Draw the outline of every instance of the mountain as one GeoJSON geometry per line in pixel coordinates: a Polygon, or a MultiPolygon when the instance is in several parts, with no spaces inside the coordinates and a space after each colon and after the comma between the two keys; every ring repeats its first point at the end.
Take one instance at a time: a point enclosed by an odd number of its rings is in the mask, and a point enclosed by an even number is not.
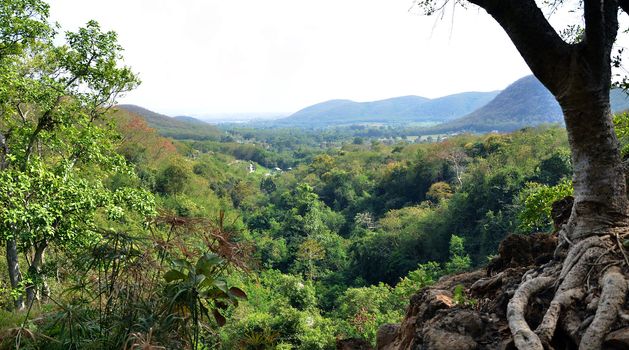
{"type": "Polygon", "coordinates": [[[199,125],[207,125],[208,123],[199,119],[189,116],[176,116],[172,118],[186,123],[187,123],[199,125]]]}
{"type": "Polygon", "coordinates": [[[629,110],[629,95],[624,90],[617,88],[611,90],[610,95],[610,99],[612,110],[616,113],[622,112],[628,110],[629,110]]]}
{"type": "Polygon", "coordinates": [[[455,119],[464,115],[486,104],[496,97],[501,91],[493,91],[491,92],[467,92],[456,94],[434,99],[416,107],[416,108],[410,112],[414,115],[432,115],[436,119],[444,121],[455,119]]]}
{"type": "Polygon", "coordinates": [[[161,136],[177,139],[211,140],[215,140],[219,139],[222,133],[218,129],[211,125],[195,118],[186,116],[171,117],[157,113],[136,105],[122,104],[115,107],[118,110],[137,115],[145,119],[148,125],[152,128],[156,129],[161,136]]]}
{"type": "MultiPolygon", "coordinates": [[[[465,116],[427,129],[422,133],[426,134],[445,133],[469,131],[469,132],[512,131],[523,127],[549,123],[563,123],[563,117],[561,109],[553,96],[534,76],[530,75],[520,79],[510,85],[487,104],[465,116]]],[[[629,97],[621,89],[613,89],[610,94],[612,111],[619,112],[629,108],[629,97]]]]}
{"type": "Polygon", "coordinates": [[[467,92],[433,99],[417,96],[405,96],[370,102],[357,102],[349,100],[331,100],[307,107],[285,118],[277,120],[276,123],[287,125],[322,126],[362,123],[370,122],[385,123],[416,122],[443,122],[466,114],[487,103],[499,93],[495,92],[467,92]]]}

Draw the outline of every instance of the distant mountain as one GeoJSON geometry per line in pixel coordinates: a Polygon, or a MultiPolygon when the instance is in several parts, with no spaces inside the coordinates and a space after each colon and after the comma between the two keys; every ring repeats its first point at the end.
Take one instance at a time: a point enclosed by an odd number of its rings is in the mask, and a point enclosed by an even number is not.
{"type": "MultiPolygon", "coordinates": [[[[548,123],[563,123],[563,115],[560,107],[553,96],[535,77],[531,75],[520,79],[510,85],[487,104],[465,116],[427,129],[423,134],[446,133],[468,131],[472,132],[511,131],[528,126],[533,126],[548,123]]],[[[629,108],[629,97],[621,89],[613,89],[610,95],[613,112],[623,111],[629,108]]]]}
{"type": "Polygon", "coordinates": [[[146,120],[147,124],[151,127],[157,130],[160,135],[177,139],[212,140],[220,139],[221,133],[218,129],[211,125],[195,118],[186,116],[171,117],[157,113],[136,105],[124,104],[115,106],[118,110],[122,110],[128,113],[136,114],[146,120]]]}
{"type": "Polygon", "coordinates": [[[172,118],[174,119],[191,124],[203,125],[207,125],[208,123],[202,120],[198,119],[194,117],[188,116],[176,116],[172,118]]]}
{"type": "Polygon", "coordinates": [[[610,100],[613,112],[617,113],[629,110],[629,95],[624,90],[617,88],[611,90],[610,95],[610,100]]]}
{"type": "Polygon", "coordinates": [[[325,126],[374,122],[379,123],[424,122],[441,122],[453,119],[464,115],[487,103],[499,93],[495,92],[467,92],[433,99],[417,96],[405,96],[370,102],[356,102],[349,100],[332,100],[307,107],[285,118],[277,120],[278,124],[313,126],[325,126]]]}

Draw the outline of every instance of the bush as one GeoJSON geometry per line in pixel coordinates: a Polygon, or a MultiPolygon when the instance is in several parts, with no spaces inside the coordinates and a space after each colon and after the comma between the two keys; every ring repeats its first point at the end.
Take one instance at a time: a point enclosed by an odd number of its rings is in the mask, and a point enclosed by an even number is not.
{"type": "Polygon", "coordinates": [[[191,176],[189,170],[181,164],[171,164],[164,169],[158,177],[156,181],[156,191],[164,195],[175,195],[183,192],[191,176]]]}

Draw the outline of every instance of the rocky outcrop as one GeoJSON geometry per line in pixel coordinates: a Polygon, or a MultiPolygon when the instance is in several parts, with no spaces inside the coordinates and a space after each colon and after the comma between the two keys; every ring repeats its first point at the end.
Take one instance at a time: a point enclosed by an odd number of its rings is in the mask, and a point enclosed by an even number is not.
{"type": "MultiPolygon", "coordinates": [[[[488,268],[466,273],[444,277],[433,286],[423,290],[412,298],[405,317],[399,326],[385,325],[378,331],[377,350],[405,350],[432,349],[436,350],[511,349],[511,336],[506,317],[506,310],[508,302],[527,271],[551,259],[556,245],[556,238],[551,235],[538,234],[529,236],[517,235],[510,235],[501,243],[498,256],[488,268]]],[[[541,296],[532,301],[528,318],[531,323],[539,322],[549,301],[541,296]]]]}
{"type": "MultiPolygon", "coordinates": [[[[508,304],[510,318],[526,325],[526,329],[533,337],[523,336],[523,328],[519,328],[518,347],[523,350],[530,343],[541,349],[573,350],[582,349],[629,350],[629,298],[622,299],[626,291],[625,280],[616,265],[625,262],[619,258],[611,264],[599,263],[604,245],[590,251],[585,240],[582,256],[592,256],[579,266],[573,258],[573,265],[582,269],[583,281],[587,287],[587,293],[569,300],[570,308],[562,307],[555,294],[555,274],[562,265],[561,247],[557,248],[557,236],[568,222],[574,201],[571,196],[553,204],[552,211],[554,230],[553,234],[510,235],[501,242],[497,257],[484,269],[442,278],[436,284],[412,297],[404,319],[400,325],[385,325],[378,332],[377,349],[382,350],[454,350],[490,349],[513,350],[515,346],[507,318],[508,304]],[[589,272],[598,265],[606,265],[607,271],[597,283],[605,283],[603,288],[597,288],[589,272]],[[521,286],[532,286],[533,281],[542,287],[526,296],[521,286]],[[548,328],[551,321],[551,317],[556,317],[558,327],[548,328]],[[601,302],[604,292],[609,300],[619,303],[601,302]],[[600,313],[601,307],[608,308],[600,313]],[[592,326],[595,322],[598,328],[592,326]]],[[[575,288],[564,293],[582,290],[575,288]]]]}

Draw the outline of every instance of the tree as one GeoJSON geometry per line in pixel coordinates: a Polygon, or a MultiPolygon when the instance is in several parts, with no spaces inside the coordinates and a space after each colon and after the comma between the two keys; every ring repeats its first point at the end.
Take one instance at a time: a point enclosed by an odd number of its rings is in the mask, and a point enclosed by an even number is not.
{"type": "MultiPolygon", "coordinates": [[[[11,285],[14,289],[22,285],[22,275],[18,262],[18,251],[23,250],[28,258],[29,278],[34,279],[38,273],[47,247],[52,243],[60,244],[77,243],[95,232],[95,217],[101,208],[109,219],[116,221],[123,217],[125,207],[151,212],[151,200],[147,193],[126,188],[110,190],[104,186],[104,180],[112,174],[131,171],[116,150],[117,138],[107,120],[107,111],[114,103],[118,95],[135,87],[138,81],[128,67],[119,66],[121,48],[114,32],[103,32],[97,23],[92,21],[75,32],[66,32],[64,45],[55,44],[55,33],[47,23],[48,5],[36,0],[2,0],[0,10],[0,119],[0,208],[0,240],[6,243],[6,254],[11,285]]],[[[27,282],[25,286],[30,303],[35,296],[33,283],[27,282]]],[[[18,309],[24,307],[21,296],[14,302],[18,309]]]]}
{"type": "Polygon", "coordinates": [[[190,177],[190,173],[188,169],[181,164],[171,164],[165,168],[157,179],[156,184],[156,190],[160,193],[166,195],[174,195],[182,193],[185,189],[190,177]]]}
{"type": "MultiPolygon", "coordinates": [[[[520,284],[508,306],[508,319],[517,349],[541,349],[551,342],[558,324],[579,343],[579,349],[600,349],[604,338],[616,321],[627,291],[627,266],[620,238],[628,233],[628,204],[624,171],[619,152],[619,145],[613,128],[609,95],[612,77],[612,65],[618,62],[612,59],[613,46],[619,29],[618,14],[621,9],[629,14],[629,0],[585,0],[577,2],[584,24],[583,33],[570,42],[563,40],[534,0],[419,0],[415,3],[429,15],[442,10],[448,3],[464,5],[470,3],[479,6],[495,19],[507,34],[534,74],[553,94],[562,108],[567,129],[574,169],[574,204],[569,222],[560,230],[560,241],[555,260],[538,273],[527,274],[530,279],[520,284]],[[601,296],[593,316],[592,323],[582,331],[580,319],[569,322],[558,322],[575,303],[583,299],[586,293],[584,280],[597,281],[593,276],[601,277],[598,286],[601,296]],[[531,330],[524,317],[528,299],[538,292],[555,287],[555,296],[540,325],[535,331],[531,330]],[[590,270],[590,263],[599,264],[590,270]]],[[[543,2],[551,11],[564,4],[565,0],[549,0],[543,2]]]]}

